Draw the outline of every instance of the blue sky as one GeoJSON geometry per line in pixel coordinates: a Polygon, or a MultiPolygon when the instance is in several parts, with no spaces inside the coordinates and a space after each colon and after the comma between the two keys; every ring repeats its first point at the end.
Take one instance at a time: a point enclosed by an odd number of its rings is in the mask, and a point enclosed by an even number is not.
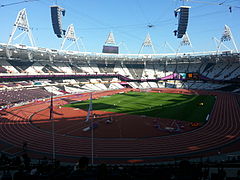
{"type": "MultiPolygon", "coordinates": [[[[179,46],[180,40],[173,35],[173,30],[177,29],[177,18],[174,17],[174,10],[184,3],[179,0],[58,0],[57,4],[66,9],[66,15],[63,19],[63,27],[66,29],[69,24],[74,24],[77,36],[82,39],[87,51],[92,52],[101,52],[104,43],[110,31],[114,33],[115,39],[117,43],[121,43],[120,48],[120,53],[138,53],[147,33],[150,33],[153,43],[157,53],[171,52],[170,48],[164,48],[164,43],[167,42],[176,50],[179,46]],[[148,24],[155,25],[151,28],[148,28],[148,24]]],[[[240,7],[240,0],[216,0],[194,1],[184,2],[186,6],[191,6],[189,23],[187,31],[192,43],[194,51],[200,51],[215,50],[216,46],[212,38],[215,37],[220,39],[226,23],[231,29],[238,47],[240,46],[240,7]],[[229,10],[229,6],[232,6],[232,14],[229,10]],[[217,5],[222,2],[224,5],[217,5]]],[[[6,43],[12,30],[17,14],[21,9],[26,8],[29,22],[37,47],[45,47],[55,49],[60,49],[62,39],[57,38],[54,34],[52,28],[50,12],[50,6],[56,3],[51,0],[39,0],[39,1],[17,4],[0,8],[0,43],[6,43]]],[[[22,1],[20,0],[1,0],[0,5],[22,1]]],[[[192,51],[191,47],[181,47],[181,51],[192,51]]],[[[142,53],[151,53],[151,49],[145,48],[142,53]]],[[[226,45],[233,47],[231,43],[227,42],[226,45]]],[[[23,43],[29,44],[26,39],[23,43]]]]}

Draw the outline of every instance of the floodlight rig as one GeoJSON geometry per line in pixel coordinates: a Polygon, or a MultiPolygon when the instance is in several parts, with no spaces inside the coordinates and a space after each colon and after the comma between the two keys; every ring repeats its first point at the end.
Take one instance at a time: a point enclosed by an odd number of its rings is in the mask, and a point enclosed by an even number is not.
{"type": "Polygon", "coordinates": [[[84,51],[86,51],[85,47],[81,38],[76,37],[75,30],[73,24],[70,24],[67,29],[66,34],[64,37],[63,41],[61,45],[61,48],[59,49],[64,50],[68,50],[72,45],[73,47],[74,43],[78,51],[80,51],[79,45],[78,42],[79,39],[82,46],[84,49],[84,51]],[[64,46],[66,42],[66,40],[67,40],[71,42],[65,49],[64,46]]]}
{"type": "Polygon", "coordinates": [[[176,56],[178,55],[178,51],[179,52],[181,47],[184,46],[190,46],[193,50],[192,44],[188,35],[187,32],[183,35],[182,40],[183,41],[181,41],[179,46],[176,52],[176,56]]]}
{"type": "Polygon", "coordinates": [[[224,32],[221,38],[217,48],[217,53],[219,52],[220,48],[223,43],[223,42],[228,41],[232,41],[232,42],[237,53],[239,52],[236,45],[235,41],[230,28],[229,26],[225,25],[224,28],[224,32]]]}
{"type": "Polygon", "coordinates": [[[222,40],[220,40],[215,37],[212,38],[214,41],[217,49],[219,45],[221,42],[221,45],[225,47],[227,50],[232,51],[231,49],[222,42],[220,41],[222,40]]]}
{"type": "Polygon", "coordinates": [[[147,33],[146,37],[143,43],[142,44],[141,48],[139,52],[139,55],[141,53],[144,47],[151,47],[154,55],[155,53],[156,55],[156,52],[153,44],[149,33],[147,33]]]}
{"type": "Polygon", "coordinates": [[[17,16],[16,20],[14,24],[12,32],[9,38],[7,46],[9,45],[15,40],[21,37],[22,35],[22,39],[20,43],[22,44],[22,42],[26,36],[27,35],[30,41],[32,47],[35,47],[35,43],[33,37],[31,29],[30,29],[27,17],[26,9],[25,8],[20,11],[19,12],[17,16]],[[14,36],[17,30],[23,31],[15,37],[14,36]]]}
{"type": "Polygon", "coordinates": [[[119,45],[117,45],[112,31],[109,33],[104,45],[103,46],[102,53],[113,53],[118,54],[119,52],[119,45]]]}
{"type": "Polygon", "coordinates": [[[108,36],[107,41],[106,39],[105,44],[109,44],[116,45],[116,42],[112,31],[111,31],[108,36]]]}

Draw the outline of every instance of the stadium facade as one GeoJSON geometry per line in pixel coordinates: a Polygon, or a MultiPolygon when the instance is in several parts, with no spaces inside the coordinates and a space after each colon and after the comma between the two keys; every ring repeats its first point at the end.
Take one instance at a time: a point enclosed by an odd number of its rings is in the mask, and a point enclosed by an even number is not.
{"type": "MultiPolygon", "coordinates": [[[[60,82],[64,83],[64,77],[72,82],[76,82],[100,84],[100,88],[92,86],[93,90],[107,90],[113,81],[118,83],[117,87],[122,88],[121,81],[127,82],[130,87],[137,88],[153,88],[172,87],[192,89],[228,89],[238,91],[237,85],[239,81],[240,71],[239,54],[226,52],[219,54],[210,53],[206,54],[181,54],[177,56],[160,54],[118,54],[92,53],[58,50],[43,48],[36,48],[23,45],[14,45],[0,44],[1,82],[32,79],[33,80],[45,79],[48,75],[50,79],[54,78],[60,82]]],[[[80,84],[80,88],[87,89],[85,84],[80,84]]]]}

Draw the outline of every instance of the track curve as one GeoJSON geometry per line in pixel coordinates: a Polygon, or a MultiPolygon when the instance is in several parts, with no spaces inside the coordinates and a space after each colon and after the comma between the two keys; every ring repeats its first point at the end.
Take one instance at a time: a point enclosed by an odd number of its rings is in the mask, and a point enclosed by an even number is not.
{"type": "MultiPolygon", "coordinates": [[[[223,146],[236,140],[240,137],[240,106],[238,102],[240,98],[239,95],[217,92],[197,91],[194,93],[216,95],[216,101],[208,121],[205,125],[193,131],[172,135],[159,137],[143,138],[94,138],[94,157],[96,161],[109,163],[119,161],[123,161],[131,159],[144,159],[153,160],[169,157],[174,157],[180,155],[204,152],[223,146]]],[[[34,152],[52,154],[52,133],[43,129],[38,128],[32,124],[29,120],[33,113],[45,108],[48,108],[48,103],[41,104],[37,104],[8,109],[7,112],[6,119],[1,121],[0,134],[1,140],[18,147],[22,147],[22,142],[28,142],[28,149],[34,152]]],[[[63,134],[55,133],[55,143],[56,155],[65,157],[76,158],[83,156],[91,157],[91,138],[70,136],[63,134]]],[[[162,89],[161,92],[169,92],[169,89],[162,89]]],[[[181,93],[188,92],[185,90],[180,90],[181,93]]]]}

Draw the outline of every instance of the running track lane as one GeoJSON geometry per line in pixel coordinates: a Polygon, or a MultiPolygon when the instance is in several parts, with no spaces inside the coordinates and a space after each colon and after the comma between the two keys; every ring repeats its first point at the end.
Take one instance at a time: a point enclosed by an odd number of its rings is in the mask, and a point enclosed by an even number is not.
{"type": "MultiPolygon", "coordinates": [[[[157,158],[169,157],[184,154],[189,154],[195,152],[207,151],[216,148],[223,146],[235,140],[240,136],[240,131],[238,127],[240,127],[240,107],[237,101],[238,96],[236,95],[223,93],[215,93],[217,97],[215,104],[208,122],[203,126],[193,131],[179,134],[160,137],[146,138],[98,138],[94,139],[94,156],[98,159],[105,159],[109,161],[116,159],[157,158]]],[[[8,114],[9,121],[1,121],[0,136],[2,140],[16,146],[21,147],[24,141],[28,142],[28,149],[37,152],[52,153],[52,136],[51,132],[37,128],[28,121],[29,117],[37,110],[47,108],[48,104],[40,104],[33,107],[29,107],[16,109],[8,114]]],[[[91,156],[91,138],[82,137],[66,136],[62,134],[55,134],[56,150],[57,155],[67,156],[79,158],[81,156],[91,156]]]]}

